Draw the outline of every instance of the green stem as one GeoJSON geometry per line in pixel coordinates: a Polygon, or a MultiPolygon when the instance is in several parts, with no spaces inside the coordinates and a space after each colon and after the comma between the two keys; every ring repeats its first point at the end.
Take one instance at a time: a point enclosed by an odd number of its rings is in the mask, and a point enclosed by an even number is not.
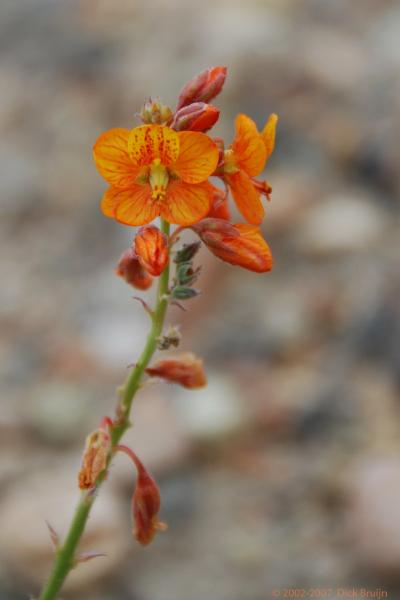
{"type": "MultiPolygon", "coordinates": [[[[115,452],[114,448],[118,444],[124,433],[130,426],[130,415],[133,399],[140,386],[143,374],[157,347],[157,340],[162,333],[168,302],[169,276],[169,267],[168,265],[160,276],[158,285],[156,303],[152,316],[152,325],[147,338],[145,346],[135,366],[129,374],[120,392],[120,400],[117,411],[117,425],[113,428],[112,435],[113,450],[110,456],[107,469],[99,479],[96,486],[96,492],[106,477],[108,469],[115,452]]],[[[52,571],[46,583],[38,600],[55,600],[69,572],[75,565],[76,558],[75,552],[86,525],[92,506],[96,497],[94,491],[84,492],[76,509],[67,535],[63,544],[57,551],[52,571]]],[[[169,237],[169,223],[161,219],[161,230],[169,237]]]]}

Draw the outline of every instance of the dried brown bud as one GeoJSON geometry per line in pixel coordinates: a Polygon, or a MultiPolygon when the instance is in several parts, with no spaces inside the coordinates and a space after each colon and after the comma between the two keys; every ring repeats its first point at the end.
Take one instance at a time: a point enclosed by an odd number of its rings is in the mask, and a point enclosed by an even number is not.
{"type": "Polygon", "coordinates": [[[159,377],[169,382],[178,384],[189,389],[194,389],[204,387],[207,383],[202,360],[197,357],[193,354],[188,352],[180,355],[174,358],[169,358],[159,361],[153,366],[146,369],[147,374],[154,377],[159,377]]]}
{"type": "Polygon", "coordinates": [[[146,124],[165,124],[169,121],[172,116],[172,110],[167,106],[162,104],[158,99],[154,99],[154,100],[150,98],[143,106],[140,115],[141,120],[146,124]]]}
{"type": "Polygon", "coordinates": [[[160,494],[159,489],[156,483],[134,452],[129,447],[122,445],[118,445],[116,449],[126,454],[133,462],[137,470],[137,476],[136,485],[132,499],[132,515],[134,523],[134,529],[133,534],[140,544],[145,545],[149,544],[153,539],[157,531],[162,531],[167,528],[166,524],[159,521],[158,516],[160,508],[160,494]]]}
{"type": "Polygon", "coordinates": [[[106,468],[109,453],[111,449],[111,438],[107,430],[100,428],[93,432],[87,437],[86,444],[81,467],[78,477],[79,485],[80,489],[90,489],[94,487],[99,476],[106,468]]]}
{"type": "Polygon", "coordinates": [[[160,350],[166,350],[173,346],[174,347],[178,347],[181,340],[181,335],[178,327],[174,326],[170,326],[165,334],[159,337],[157,341],[157,348],[160,350]]]}

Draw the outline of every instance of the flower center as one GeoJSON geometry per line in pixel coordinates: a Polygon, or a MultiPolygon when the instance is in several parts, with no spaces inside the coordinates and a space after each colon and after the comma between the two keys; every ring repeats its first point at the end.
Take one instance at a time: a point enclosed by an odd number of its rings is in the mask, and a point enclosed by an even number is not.
{"type": "Polygon", "coordinates": [[[228,174],[232,174],[237,173],[240,169],[236,164],[235,157],[234,153],[232,149],[229,149],[224,152],[224,172],[228,174]]]}
{"type": "Polygon", "coordinates": [[[166,190],[168,185],[169,179],[168,171],[165,166],[161,164],[161,160],[158,158],[154,159],[150,167],[150,172],[149,181],[152,191],[152,199],[159,201],[163,200],[166,194],[166,190]]]}

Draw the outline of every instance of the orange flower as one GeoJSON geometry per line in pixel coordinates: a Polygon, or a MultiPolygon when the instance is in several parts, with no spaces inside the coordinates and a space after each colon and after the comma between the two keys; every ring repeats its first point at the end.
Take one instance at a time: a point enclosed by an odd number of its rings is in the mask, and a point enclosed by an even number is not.
{"type": "Polygon", "coordinates": [[[224,161],[223,176],[230,188],[238,209],[246,220],[252,224],[260,224],[264,215],[264,209],[260,197],[260,193],[268,194],[271,190],[267,183],[254,181],[253,178],[261,173],[264,168],[266,161],[273,149],[277,116],[272,114],[262,133],[258,132],[256,125],[250,118],[243,114],[239,114],[236,119],[236,136],[229,149],[225,152],[224,161]]]}
{"type": "Polygon", "coordinates": [[[121,277],[130,285],[141,290],[147,290],[152,284],[152,278],[148,272],[143,267],[133,249],[131,248],[125,250],[121,256],[115,270],[116,274],[121,277]]]}
{"type": "Polygon", "coordinates": [[[101,135],[94,146],[94,159],[99,172],[111,186],[103,196],[101,207],[105,215],[127,225],[145,225],[160,215],[169,222],[186,226],[195,223],[208,213],[212,191],[207,179],[216,169],[218,158],[218,149],[212,140],[204,133],[187,131],[177,132],[167,126],[157,125],[145,125],[131,129],[112,129],[101,135]]]}
{"type": "Polygon", "coordinates": [[[270,271],[273,265],[273,258],[269,247],[263,238],[258,227],[246,224],[238,224],[232,225],[223,220],[217,219],[205,219],[192,227],[214,255],[226,262],[259,273],[270,271]]]}
{"type": "Polygon", "coordinates": [[[160,361],[153,366],[146,369],[146,373],[151,376],[159,377],[173,383],[177,383],[188,389],[194,389],[204,387],[207,383],[202,361],[193,354],[188,352],[180,355],[174,358],[165,359],[160,361]]]}
{"type": "Polygon", "coordinates": [[[166,235],[160,231],[156,226],[145,226],[139,230],[134,242],[136,254],[141,265],[153,276],[159,276],[164,270],[169,261],[168,242],[166,235]]]}

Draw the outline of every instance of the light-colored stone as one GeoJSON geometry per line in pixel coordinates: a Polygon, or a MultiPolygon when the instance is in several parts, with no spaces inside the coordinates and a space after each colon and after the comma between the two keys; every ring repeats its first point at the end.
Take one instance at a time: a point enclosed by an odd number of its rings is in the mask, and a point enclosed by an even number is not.
{"type": "Polygon", "coordinates": [[[179,390],[174,396],[174,404],[177,408],[178,416],[184,427],[196,441],[208,441],[217,440],[233,433],[246,423],[247,416],[239,397],[237,389],[228,377],[219,375],[216,371],[208,372],[208,384],[206,388],[199,390],[179,390]]]}
{"type": "Polygon", "coordinates": [[[320,256],[333,255],[358,251],[366,250],[378,241],[385,232],[388,224],[385,214],[375,205],[371,202],[368,196],[354,192],[354,193],[334,195],[321,201],[308,216],[297,238],[300,249],[306,253],[320,256]]]}
{"type": "MultiPolygon", "coordinates": [[[[125,433],[123,443],[131,447],[138,455],[147,468],[157,477],[158,473],[170,470],[181,465],[187,457],[190,449],[190,436],[188,432],[180,421],[176,406],[171,401],[163,383],[152,383],[138,395],[134,402],[131,418],[133,427],[125,433]]],[[[124,456],[117,456],[113,462],[111,478],[116,478],[117,482],[127,486],[133,486],[135,478],[135,469],[124,456]]]]}
{"type": "Polygon", "coordinates": [[[350,534],[353,540],[356,560],[378,573],[387,572],[399,574],[400,564],[400,463],[398,455],[391,454],[366,458],[349,473],[351,509],[348,516],[350,534]]]}

